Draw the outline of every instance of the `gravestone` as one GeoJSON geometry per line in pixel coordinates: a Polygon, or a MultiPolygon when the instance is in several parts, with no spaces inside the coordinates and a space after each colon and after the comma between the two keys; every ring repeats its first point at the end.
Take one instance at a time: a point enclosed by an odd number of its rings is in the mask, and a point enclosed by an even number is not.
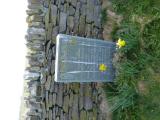
{"type": "Polygon", "coordinates": [[[113,66],[112,61],[116,46],[116,44],[112,42],[96,39],[86,38],[61,34],[58,34],[56,40],[57,40],[56,49],[55,73],[55,81],[60,82],[109,82],[113,82],[115,75],[115,71],[113,66]]]}

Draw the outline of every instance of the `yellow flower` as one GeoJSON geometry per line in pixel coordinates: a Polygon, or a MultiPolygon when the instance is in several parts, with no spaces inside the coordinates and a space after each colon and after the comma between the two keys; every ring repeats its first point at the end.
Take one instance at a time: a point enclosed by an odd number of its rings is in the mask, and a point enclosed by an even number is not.
{"type": "Polygon", "coordinates": [[[104,64],[100,64],[99,67],[99,71],[103,72],[107,70],[107,66],[104,64]]]}
{"type": "Polygon", "coordinates": [[[126,44],[125,40],[123,40],[119,38],[117,44],[118,47],[120,48],[125,46],[126,44]]]}

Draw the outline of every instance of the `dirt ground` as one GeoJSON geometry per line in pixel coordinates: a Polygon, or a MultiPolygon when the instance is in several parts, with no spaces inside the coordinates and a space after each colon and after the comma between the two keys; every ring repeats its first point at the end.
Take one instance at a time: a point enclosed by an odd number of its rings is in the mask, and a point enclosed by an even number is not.
{"type": "Polygon", "coordinates": [[[107,20],[104,26],[103,35],[104,40],[108,40],[112,41],[112,39],[111,34],[114,28],[114,27],[119,25],[121,20],[122,20],[122,16],[118,15],[113,11],[112,4],[109,0],[103,0],[102,9],[106,9],[107,19],[107,20]]]}

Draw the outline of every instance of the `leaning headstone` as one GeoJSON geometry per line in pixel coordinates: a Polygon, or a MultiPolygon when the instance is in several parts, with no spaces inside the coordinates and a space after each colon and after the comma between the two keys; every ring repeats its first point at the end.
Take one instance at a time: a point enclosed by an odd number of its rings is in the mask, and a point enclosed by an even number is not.
{"type": "Polygon", "coordinates": [[[55,72],[55,81],[60,82],[113,82],[115,75],[115,71],[112,63],[113,57],[115,51],[116,45],[114,42],[105,41],[96,39],[86,38],[61,34],[60,33],[57,37],[56,50],[55,72]]]}

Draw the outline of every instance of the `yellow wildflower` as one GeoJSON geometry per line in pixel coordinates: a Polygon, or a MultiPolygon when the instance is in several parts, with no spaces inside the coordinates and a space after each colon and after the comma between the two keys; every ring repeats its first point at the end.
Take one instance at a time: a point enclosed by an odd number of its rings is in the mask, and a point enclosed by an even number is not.
{"type": "Polygon", "coordinates": [[[99,71],[103,72],[107,70],[107,66],[104,64],[100,64],[99,67],[99,71]]]}
{"type": "Polygon", "coordinates": [[[117,44],[118,47],[120,48],[125,46],[126,44],[125,40],[123,40],[119,38],[117,44]]]}

